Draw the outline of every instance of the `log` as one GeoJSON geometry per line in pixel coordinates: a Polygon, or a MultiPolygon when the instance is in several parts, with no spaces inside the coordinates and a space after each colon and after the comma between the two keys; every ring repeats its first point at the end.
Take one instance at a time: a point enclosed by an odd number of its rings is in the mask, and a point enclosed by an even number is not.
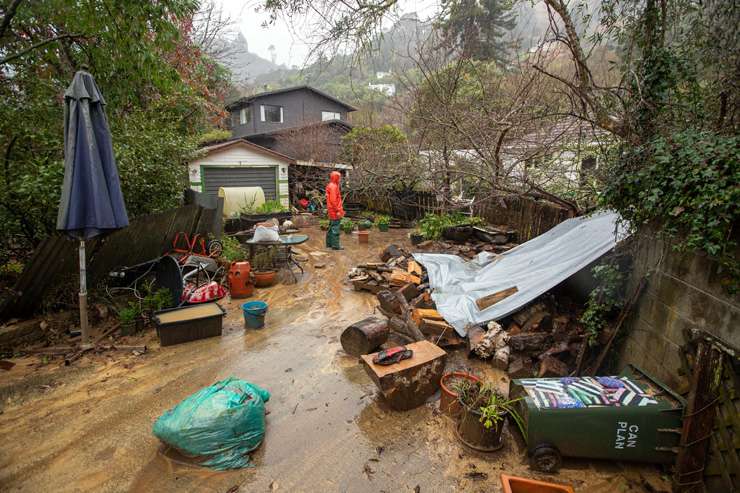
{"type": "Polygon", "coordinates": [[[369,317],[351,325],[344,330],[341,336],[340,341],[343,348],[346,353],[353,356],[358,356],[370,353],[377,348],[387,340],[389,334],[388,321],[375,317],[369,317]]]}
{"type": "Polygon", "coordinates": [[[404,320],[410,334],[415,340],[420,341],[425,339],[423,334],[420,331],[417,325],[412,318],[411,314],[412,315],[410,307],[404,296],[400,292],[396,292],[396,295],[399,301],[401,308],[404,320]]]}
{"type": "Polygon", "coordinates": [[[568,367],[564,362],[552,356],[547,356],[541,361],[539,370],[538,377],[543,378],[548,378],[563,377],[567,376],[569,372],[568,367]]]}
{"type": "Polygon", "coordinates": [[[374,354],[362,355],[361,359],[366,372],[377,386],[390,406],[396,410],[408,410],[423,405],[429,397],[437,391],[445,366],[447,353],[434,344],[424,340],[407,345],[406,348],[412,350],[413,354],[411,358],[389,366],[376,365],[372,362],[374,354]]]}
{"type": "Polygon", "coordinates": [[[401,314],[400,304],[395,294],[388,290],[384,290],[377,293],[377,297],[379,301],[380,305],[384,312],[401,314]]]}
{"type": "Polygon", "coordinates": [[[521,333],[509,336],[509,345],[513,350],[521,352],[530,351],[541,351],[546,345],[550,336],[545,333],[521,333]]]}
{"type": "Polygon", "coordinates": [[[427,335],[440,336],[444,334],[448,334],[453,331],[453,327],[445,322],[444,320],[436,320],[432,319],[422,318],[419,324],[419,329],[423,334],[427,335]]]}
{"type": "Polygon", "coordinates": [[[490,307],[497,303],[518,292],[518,288],[515,286],[485,296],[476,300],[476,304],[479,310],[483,310],[490,307]]]}
{"type": "Polygon", "coordinates": [[[419,291],[416,285],[412,283],[407,283],[398,289],[398,293],[399,291],[407,301],[410,301],[418,296],[419,291]]]}

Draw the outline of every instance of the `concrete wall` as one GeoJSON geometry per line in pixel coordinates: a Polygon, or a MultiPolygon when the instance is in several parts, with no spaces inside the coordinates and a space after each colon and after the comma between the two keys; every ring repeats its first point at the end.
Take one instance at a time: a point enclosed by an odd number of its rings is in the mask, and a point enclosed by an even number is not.
{"type": "Polygon", "coordinates": [[[633,272],[630,282],[629,293],[644,275],[649,273],[648,282],[644,291],[625,327],[627,336],[621,349],[620,364],[633,363],[644,368],[675,389],[684,389],[688,381],[678,372],[681,367],[680,350],[686,342],[684,331],[688,328],[702,329],[735,347],[740,347],[740,303],[737,296],[731,295],[723,288],[723,274],[717,263],[700,254],[675,252],[669,243],[662,241],[649,231],[638,234],[633,272]]]}
{"type": "Polygon", "coordinates": [[[251,110],[251,120],[243,125],[233,125],[233,122],[238,122],[238,115],[240,108],[231,109],[232,115],[237,114],[236,120],[232,119],[232,131],[234,137],[241,137],[295,127],[309,123],[322,121],[321,116],[322,111],[339,112],[343,121],[348,122],[347,108],[329,99],[323,97],[311,91],[305,89],[261,97],[257,98],[249,103],[251,110]],[[274,105],[283,107],[283,123],[262,122],[260,116],[260,105],[274,105]]]}

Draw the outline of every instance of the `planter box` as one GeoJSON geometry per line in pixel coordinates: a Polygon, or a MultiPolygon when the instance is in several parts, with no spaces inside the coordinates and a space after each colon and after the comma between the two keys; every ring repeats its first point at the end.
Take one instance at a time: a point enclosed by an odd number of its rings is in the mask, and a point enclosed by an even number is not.
{"type": "Polygon", "coordinates": [[[519,477],[501,474],[501,479],[504,493],[574,493],[574,490],[571,486],[519,477]]]}
{"type": "Polygon", "coordinates": [[[225,311],[217,302],[208,303],[164,310],[157,312],[153,316],[161,346],[167,346],[221,335],[223,318],[225,311]]]}

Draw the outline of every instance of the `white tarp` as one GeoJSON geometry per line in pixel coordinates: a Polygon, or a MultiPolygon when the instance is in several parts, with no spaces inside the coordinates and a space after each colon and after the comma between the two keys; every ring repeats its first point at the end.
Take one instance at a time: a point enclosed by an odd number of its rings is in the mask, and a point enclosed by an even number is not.
{"type": "Polygon", "coordinates": [[[618,225],[619,214],[607,211],[567,220],[541,235],[498,256],[483,252],[468,263],[456,255],[415,253],[413,257],[427,268],[433,298],[440,313],[462,336],[466,336],[466,327],[470,324],[478,324],[500,319],[515,312],[523,306],[574,274],[614,248],[617,242],[627,236],[624,227],[618,225]],[[475,300],[515,286],[518,292],[481,311],[477,307],[475,300]]]}

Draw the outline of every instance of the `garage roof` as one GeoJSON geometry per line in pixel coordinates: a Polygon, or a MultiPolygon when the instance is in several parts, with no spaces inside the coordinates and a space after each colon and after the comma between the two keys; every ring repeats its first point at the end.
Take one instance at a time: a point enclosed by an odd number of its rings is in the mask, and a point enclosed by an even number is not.
{"type": "Polygon", "coordinates": [[[288,164],[295,164],[295,159],[283,154],[250,142],[242,138],[238,138],[209,146],[200,149],[204,156],[236,146],[242,146],[252,151],[260,153],[277,159],[288,164]]]}

